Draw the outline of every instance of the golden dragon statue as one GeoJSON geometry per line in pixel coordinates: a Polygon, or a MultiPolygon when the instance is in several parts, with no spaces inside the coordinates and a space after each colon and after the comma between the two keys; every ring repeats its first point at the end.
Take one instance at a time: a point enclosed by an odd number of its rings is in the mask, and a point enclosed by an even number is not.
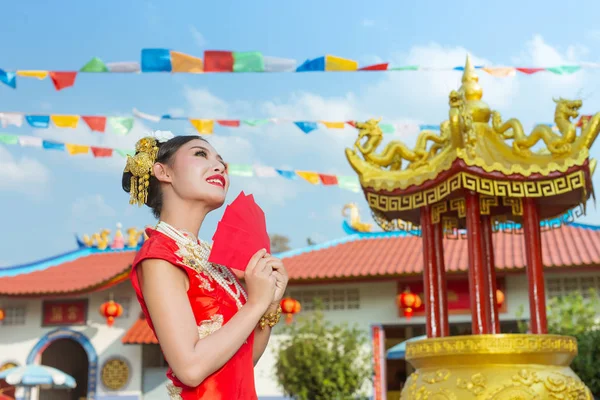
{"type": "Polygon", "coordinates": [[[134,248],[138,246],[139,241],[141,237],[144,233],[143,230],[139,230],[136,228],[127,228],[127,247],[129,247],[134,248]]]}
{"type": "MultiPolygon", "coordinates": [[[[582,106],[582,100],[570,100],[559,98],[559,100],[553,99],[556,104],[554,120],[560,134],[555,133],[548,125],[539,125],[535,126],[530,135],[526,135],[522,126],[519,120],[513,118],[503,123],[499,112],[496,111],[492,112],[492,126],[494,131],[505,139],[513,139],[513,150],[518,154],[522,156],[529,156],[532,148],[541,140],[545,143],[547,151],[556,156],[560,156],[569,153],[577,137],[576,125],[570,120],[579,117],[579,110],[582,106]]],[[[583,123],[581,133],[584,141],[584,145],[589,148],[600,130],[600,113],[595,115],[588,121],[583,123]]]]}
{"type": "Polygon", "coordinates": [[[344,206],[341,214],[345,217],[349,217],[349,225],[354,229],[359,232],[370,232],[372,229],[372,225],[368,223],[361,222],[360,217],[359,211],[357,205],[353,203],[349,203],[344,206]],[[349,214],[346,212],[349,211],[349,214]]]}

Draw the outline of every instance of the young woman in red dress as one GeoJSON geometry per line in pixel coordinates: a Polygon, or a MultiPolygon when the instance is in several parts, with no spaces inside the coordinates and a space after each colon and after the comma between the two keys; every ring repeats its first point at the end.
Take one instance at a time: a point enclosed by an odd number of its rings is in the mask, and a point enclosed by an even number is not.
{"type": "Polygon", "coordinates": [[[272,327],[279,321],[281,310],[279,304],[287,285],[287,273],[281,261],[262,250],[253,255],[243,275],[247,292],[231,269],[207,262],[210,245],[198,239],[197,234],[206,215],[224,203],[229,184],[226,164],[210,144],[198,136],[172,136],[158,131],[154,136],[141,139],[136,145],[136,155],[128,158],[122,181],[123,190],[130,193],[130,203],[149,206],[159,221],[155,228],[146,230],[148,237],[133,262],[131,280],[146,319],[157,338],[169,367],[167,376],[171,383],[167,386],[171,399],[247,400],[256,399],[253,368],[266,348],[272,327]]]}

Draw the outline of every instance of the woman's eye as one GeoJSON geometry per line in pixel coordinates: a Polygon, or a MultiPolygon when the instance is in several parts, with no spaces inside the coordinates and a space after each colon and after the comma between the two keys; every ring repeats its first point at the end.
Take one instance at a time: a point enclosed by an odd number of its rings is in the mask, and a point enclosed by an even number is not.
{"type": "Polygon", "coordinates": [[[206,157],[207,155],[208,154],[204,151],[201,150],[197,152],[196,151],[195,155],[198,156],[206,157]]]}

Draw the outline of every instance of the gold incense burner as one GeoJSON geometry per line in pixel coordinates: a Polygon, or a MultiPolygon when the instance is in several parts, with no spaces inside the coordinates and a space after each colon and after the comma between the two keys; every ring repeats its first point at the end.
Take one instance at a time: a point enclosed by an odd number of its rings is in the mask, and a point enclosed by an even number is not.
{"type": "Polygon", "coordinates": [[[552,335],[516,334],[497,334],[495,335],[482,335],[460,336],[431,339],[407,343],[406,359],[417,369],[409,378],[400,396],[401,400],[566,400],[593,400],[593,396],[584,384],[568,366],[577,354],[577,344],[575,339],[571,337],[552,335]]]}

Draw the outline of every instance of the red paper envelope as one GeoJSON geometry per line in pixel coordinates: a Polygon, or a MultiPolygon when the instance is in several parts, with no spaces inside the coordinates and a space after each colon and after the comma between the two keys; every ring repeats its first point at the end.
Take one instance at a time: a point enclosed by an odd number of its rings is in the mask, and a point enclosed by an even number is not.
{"type": "Polygon", "coordinates": [[[270,253],[270,241],[266,228],[265,215],[261,208],[256,204],[252,195],[246,195],[242,192],[232,203],[228,205],[213,237],[213,246],[208,261],[214,263],[227,266],[234,269],[244,271],[251,257],[259,250],[264,248],[270,253]]]}

